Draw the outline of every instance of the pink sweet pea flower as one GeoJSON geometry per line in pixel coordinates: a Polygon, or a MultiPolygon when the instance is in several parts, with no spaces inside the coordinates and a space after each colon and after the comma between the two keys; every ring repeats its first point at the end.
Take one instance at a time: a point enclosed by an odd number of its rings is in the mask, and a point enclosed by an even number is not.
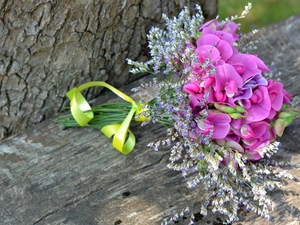
{"type": "Polygon", "coordinates": [[[213,34],[205,34],[207,35],[202,35],[197,41],[197,48],[203,45],[209,45],[213,46],[210,48],[216,47],[218,50],[221,56],[221,59],[225,61],[229,59],[233,54],[233,48],[231,45],[231,44],[224,40],[220,39],[221,38],[213,34]]]}
{"type": "Polygon", "coordinates": [[[263,71],[264,72],[270,72],[269,68],[267,67],[263,61],[259,58],[258,57],[257,55],[252,54],[248,54],[250,58],[251,56],[252,60],[254,60],[259,70],[263,71]]]}
{"type": "Polygon", "coordinates": [[[236,71],[232,65],[225,63],[221,65],[218,65],[216,68],[217,72],[215,76],[215,82],[213,86],[214,91],[213,96],[214,94],[215,102],[218,103],[223,103],[231,105],[233,105],[233,96],[237,95],[238,93],[238,89],[242,88],[243,84],[243,81],[241,77],[236,71]],[[230,100],[232,101],[227,101],[230,100]]]}
{"type": "Polygon", "coordinates": [[[219,50],[213,46],[209,45],[201,45],[196,48],[195,52],[197,56],[198,60],[199,63],[195,63],[192,67],[193,67],[193,71],[192,69],[193,74],[197,76],[197,77],[201,77],[206,76],[207,70],[211,65],[212,67],[217,64],[217,63],[221,58],[219,50]],[[204,69],[202,65],[205,61],[206,63],[208,59],[209,60],[208,62],[209,64],[205,66],[205,68],[204,69]]]}
{"type": "Polygon", "coordinates": [[[205,60],[209,59],[211,61],[219,61],[221,59],[220,52],[214,47],[210,45],[199,45],[195,51],[198,57],[198,61],[202,63],[206,61],[205,60]]]}
{"type": "Polygon", "coordinates": [[[247,151],[245,155],[246,155],[249,160],[253,161],[257,161],[263,158],[263,148],[259,148],[261,149],[256,149],[253,151],[247,151]]]}
{"type": "Polygon", "coordinates": [[[270,130],[270,124],[267,122],[263,121],[255,122],[250,122],[250,124],[247,120],[243,119],[238,119],[240,120],[234,120],[231,124],[231,128],[236,135],[240,137],[240,142],[244,151],[248,158],[249,159],[254,161],[262,158],[262,152],[263,148],[270,144],[274,137],[274,132],[270,130]]]}
{"type": "Polygon", "coordinates": [[[246,139],[242,139],[243,143],[243,145],[246,154],[250,160],[258,160],[262,158],[263,157],[262,152],[263,148],[269,145],[270,143],[271,134],[269,130],[270,129],[265,129],[264,128],[265,132],[262,136],[256,138],[246,139]]]}
{"type": "Polygon", "coordinates": [[[216,18],[205,23],[200,27],[199,31],[202,31],[202,34],[206,34],[210,33],[211,34],[215,34],[218,36],[223,37],[220,39],[230,39],[230,41],[229,41],[231,44],[238,39],[239,35],[235,33],[237,32],[238,26],[237,24],[233,22],[229,22],[223,25],[221,29],[220,25],[218,20],[217,22],[216,18]]]}
{"type": "Polygon", "coordinates": [[[195,95],[196,96],[200,94],[201,92],[202,94],[202,90],[203,90],[199,83],[195,81],[191,82],[190,82],[184,85],[183,87],[183,91],[189,94],[195,95]]]}
{"type": "Polygon", "coordinates": [[[215,110],[208,110],[208,114],[207,118],[203,119],[198,119],[197,122],[196,120],[198,129],[196,130],[200,133],[204,135],[208,135],[211,131],[213,132],[212,137],[214,139],[222,139],[226,137],[230,129],[230,125],[231,119],[229,115],[224,113],[221,113],[215,110]]]}
{"type": "Polygon", "coordinates": [[[261,74],[263,70],[265,72],[269,71],[267,67],[265,65],[260,59],[253,55],[249,54],[237,53],[232,56],[228,61],[231,65],[233,65],[236,70],[241,76],[242,77],[244,82],[245,82],[250,79],[257,74],[261,74]]]}
{"type": "Polygon", "coordinates": [[[201,103],[203,99],[204,93],[203,94],[204,89],[202,88],[198,82],[194,81],[189,83],[188,83],[183,86],[183,90],[184,92],[189,94],[190,104],[190,108],[191,106],[194,115],[199,115],[199,111],[202,109],[199,106],[201,103]]]}
{"type": "Polygon", "coordinates": [[[289,105],[290,103],[289,97],[286,91],[284,90],[283,85],[282,83],[273,80],[269,80],[267,86],[270,99],[271,103],[271,109],[268,119],[272,120],[275,116],[277,111],[278,112],[281,109],[282,105],[282,103],[283,105],[286,101],[289,105]]]}
{"type": "Polygon", "coordinates": [[[237,28],[238,30],[238,25],[236,23],[232,22],[229,22],[223,25],[225,26],[222,27],[222,31],[224,31],[232,34],[235,41],[238,40],[239,36],[240,35],[236,34],[237,28]]]}
{"type": "Polygon", "coordinates": [[[216,31],[217,30],[219,29],[219,21],[216,19],[212,19],[214,20],[211,20],[205,23],[200,27],[199,31],[203,31],[202,30],[207,27],[212,29],[216,31]]]}
{"type": "Polygon", "coordinates": [[[240,128],[240,130],[241,138],[246,139],[250,139],[262,137],[266,132],[270,125],[269,124],[269,123],[262,121],[258,121],[260,122],[253,122],[249,124],[244,123],[240,128]]]}

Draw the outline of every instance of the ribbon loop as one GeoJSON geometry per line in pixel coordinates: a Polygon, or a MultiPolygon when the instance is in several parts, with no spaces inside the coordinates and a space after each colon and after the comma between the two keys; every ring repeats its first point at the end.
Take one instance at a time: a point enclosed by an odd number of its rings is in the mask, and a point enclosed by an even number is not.
{"type": "MultiPolygon", "coordinates": [[[[131,98],[122,92],[110,85],[104,82],[100,81],[99,82],[93,81],[95,82],[89,82],[82,85],[77,88],[76,87],[69,91],[66,95],[70,100],[70,106],[71,112],[73,116],[77,123],[81,126],[88,124],[88,122],[94,118],[94,114],[91,107],[84,97],[81,93],[81,91],[87,88],[96,86],[100,86],[105,87],[109,89],[117,95],[126,101],[132,103],[132,107],[125,119],[121,124],[113,124],[104,126],[101,130],[105,136],[109,138],[113,137],[113,147],[120,151],[121,153],[126,154],[130,153],[134,147],[136,140],[134,135],[129,129],[130,123],[134,115],[137,111],[141,112],[141,105],[137,105],[131,98]]],[[[149,117],[140,116],[136,121],[142,122],[150,119],[149,117]]]]}
{"type": "Polygon", "coordinates": [[[70,109],[73,116],[76,121],[80,126],[84,126],[86,124],[92,119],[94,118],[94,114],[91,107],[85,99],[83,95],[79,92],[77,88],[74,88],[71,90],[66,94],[67,96],[70,100],[70,109]]]}
{"type": "Polygon", "coordinates": [[[123,139],[127,141],[123,142],[123,146],[119,146],[119,142],[120,144],[122,139],[115,138],[118,136],[114,135],[120,130],[121,124],[113,124],[115,125],[110,125],[104,126],[101,130],[106,137],[109,138],[113,137],[113,147],[117,149],[124,154],[126,154],[130,153],[133,149],[136,140],[134,134],[128,129],[126,133],[127,137],[128,136],[127,140],[126,140],[126,136],[125,139],[123,139]],[[119,150],[120,148],[121,150],[121,151],[119,150]]]}

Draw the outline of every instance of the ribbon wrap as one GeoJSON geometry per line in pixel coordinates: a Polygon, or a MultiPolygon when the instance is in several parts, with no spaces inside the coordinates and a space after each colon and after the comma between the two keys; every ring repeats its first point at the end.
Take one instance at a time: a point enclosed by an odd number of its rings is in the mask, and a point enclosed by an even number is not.
{"type": "Polygon", "coordinates": [[[128,96],[122,92],[110,85],[105,82],[99,81],[95,81],[93,82],[89,82],[82,85],[77,88],[76,87],[69,91],[66,95],[70,100],[70,107],[71,113],[74,118],[79,125],[82,126],[86,125],[88,122],[94,118],[94,114],[91,107],[87,101],[81,93],[81,91],[90,87],[99,86],[107,88],[126,101],[131,103],[132,107],[125,119],[121,124],[113,124],[104,126],[101,130],[105,136],[109,138],[113,137],[113,142],[112,140],[113,147],[120,151],[121,153],[126,154],[130,153],[133,149],[135,145],[136,140],[134,135],[129,129],[130,123],[134,115],[140,115],[135,121],[144,122],[151,118],[142,115],[145,110],[140,103],[138,104],[132,99],[128,96]]]}

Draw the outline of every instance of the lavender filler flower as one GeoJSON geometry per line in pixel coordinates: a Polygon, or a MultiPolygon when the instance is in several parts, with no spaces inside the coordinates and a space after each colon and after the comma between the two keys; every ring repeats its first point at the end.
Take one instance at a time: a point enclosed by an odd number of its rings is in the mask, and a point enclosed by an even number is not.
{"type": "MultiPolygon", "coordinates": [[[[238,211],[242,206],[265,218],[270,219],[270,211],[275,207],[275,203],[267,196],[267,191],[281,187],[281,182],[283,178],[293,179],[292,175],[269,159],[278,149],[279,143],[275,138],[282,135],[285,127],[291,123],[298,113],[298,109],[293,108],[290,101],[291,97],[280,82],[272,79],[274,75],[260,58],[247,52],[255,47],[253,42],[249,40],[249,35],[241,36],[238,32],[240,26],[233,21],[245,17],[251,7],[250,3],[240,16],[235,16],[220,22],[216,19],[203,23],[201,8],[197,6],[198,13],[191,16],[188,8],[184,8],[177,18],[169,19],[165,14],[166,27],[165,31],[154,26],[148,35],[151,60],[145,63],[137,62],[128,59],[128,63],[133,66],[132,73],[146,72],[156,74],[161,74],[165,77],[165,81],[161,83],[153,82],[157,92],[154,100],[149,103],[149,107],[145,112],[150,113],[152,122],[161,122],[168,126],[168,138],[148,144],[156,150],[161,145],[169,145],[171,150],[168,167],[173,170],[180,171],[187,180],[188,187],[200,191],[206,197],[201,207],[201,215],[206,216],[208,209],[226,215],[226,224],[238,220],[238,211]]],[[[177,220],[180,216],[165,219],[163,224],[177,220]]],[[[257,32],[252,31],[250,37],[257,32]]]]}

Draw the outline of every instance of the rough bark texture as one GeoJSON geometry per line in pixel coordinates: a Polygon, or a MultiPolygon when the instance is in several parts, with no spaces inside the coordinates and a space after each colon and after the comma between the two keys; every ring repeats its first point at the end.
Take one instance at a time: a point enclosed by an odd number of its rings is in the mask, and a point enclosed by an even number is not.
{"type": "MultiPolygon", "coordinates": [[[[155,124],[144,127],[137,126],[132,128],[137,138],[137,144],[133,152],[128,155],[123,155],[113,149],[109,140],[97,130],[80,128],[64,130],[52,120],[47,120],[29,129],[22,134],[4,140],[0,145],[0,225],[25,225],[29,224],[40,225],[52,224],[81,225],[158,225],[163,217],[181,211],[186,205],[190,206],[192,200],[201,200],[201,192],[194,190],[188,190],[184,179],[179,172],[170,171],[166,166],[168,161],[169,149],[162,149],[156,152],[146,147],[148,142],[164,137],[166,130],[155,124]]],[[[274,61],[283,74],[281,78],[287,90],[299,99],[295,104],[300,107],[300,85],[299,81],[300,61],[300,40],[298,36],[300,32],[300,15],[261,30],[257,37],[260,41],[257,53],[268,64],[274,61]]],[[[275,221],[268,221],[251,213],[240,212],[241,221],[232,225],[298,225],[300,220],[300,181],[288,181],[283,191],[274,191],[270,193],[277,204],[277,208],[274,212],[275,221]]],[[[282,147],[274,159],[290,161],[295,165],[300,165],[300,131],[299,127],[300,121],[299,116],[292,125],[287,128],[285,134],[281,139],[282,147]]],[[[219,215],[210,215],[202,219],[197,216],[198,224],[216,225],[222,224],[219,215]]],[[[291,172],[296,178],[300,179],[300,168],[294,168],[291,172]]],[[[97,99],[104,102],[116,95],[110,94],[97,99]]],[[[127,86],[121,90],[129,94],[132,86],[127,86]]],[[[153,93],[144,91],[144,98],[149,98],[153,93]]],[[[141,98],[140,93],[135,93],[132,97],[137,100],[141,98]]],[[[195,207],[193,212],[199,216],[199,208],[195,207]]],[[[178,225],[187,224],[187,220],[182,220],[178,225]]],[[[149,77],[144,77],[140,82],[144,82],[149,77]]],[[[129,84],[135,86],[138,84],[129,84]]]]}
{"type": "MultiPolygon", "coordinates": [[[[5,0],[0,2],[0,121],[0,140],[48,117],[59,111],[66,103],[65,93],[74,86],[93,80],[106,81],[117,87],[138,78],[134,76],[128,76],[129,68],[126,64],[126,58],[142,61],[147,58],[147,48],[146,35],[150,27],[162,23],[161,14],[165,13],[169,16],[175,16],[185,6],[189,6],[192,12],[199,0],[175,0],[171,1],[151,0],[74,0],[70,1],[64,0],[56,0],[52,1],[44,0],[5,0]]],[[[201,4],[204,8],[207,16],[216,15],[217,0],[202,0],[201,4]]],[[[100,94],[101,88],[89,89],[86,97],[90,99],[100,94]]]]}

